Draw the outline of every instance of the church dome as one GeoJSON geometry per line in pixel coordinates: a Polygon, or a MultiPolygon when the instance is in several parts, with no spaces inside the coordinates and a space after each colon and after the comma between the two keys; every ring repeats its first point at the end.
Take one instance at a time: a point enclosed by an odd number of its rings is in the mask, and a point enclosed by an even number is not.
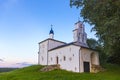
{"type": "Polygon", "coordinates": [[[51,29],[49,33],[50,34],[54,34],[54,32],[52,28],[51,29]]]}

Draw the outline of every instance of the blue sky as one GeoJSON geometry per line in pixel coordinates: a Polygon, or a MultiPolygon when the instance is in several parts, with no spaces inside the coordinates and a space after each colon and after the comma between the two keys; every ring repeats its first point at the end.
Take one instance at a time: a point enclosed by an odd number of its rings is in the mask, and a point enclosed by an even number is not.
{"type": "MultiPolygon", "coordinates": [[[[55,39],[67,42],[69,42],[73,41],[73,36],[72,31],[74,28],[74,23],[78,21],[78,20],[80,9],[76,9],[75,7],[71,8],[70,8],[69,4],[69,0],[0,0],[0,67],[6,67],[21,66],[17,64],[37,64],[38,43],[39,42],[49,37],[49,34],[48,36],[51,26],[50,26],[52,23],[55,35],[55,39]]],[[[86,27],[85,28],[88,35],[88,38],[95,38],[94,33],[96,32],[92,32],[92,34],[90,31],[92,27],[86,23],[85,25],[86,27]]],[[[80,19],[81,20],[82,20],[81,16],[80,19]]]]}

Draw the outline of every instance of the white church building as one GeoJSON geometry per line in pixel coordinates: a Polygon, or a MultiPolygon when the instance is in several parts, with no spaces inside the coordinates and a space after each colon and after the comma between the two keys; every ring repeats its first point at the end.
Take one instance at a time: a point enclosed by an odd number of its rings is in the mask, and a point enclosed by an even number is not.
{"type": "Polygon", "coordinates": [[[53,32],[52,27],[49,34],[49,38],[44,40],[40,42],[39,43],[38,61],[38,64],[43,65],[54,65],[59,64],[61,69],[62,69],[75,72],[92,72],[92,65],[99,65],[99,55],[97,51],[89,48],[86,42],[87,38],[87,35],[85,31],[85,27],[83,23],[84,22],[78,21],[79,22],[75,23],[75,27],[73,31],[73,40],[74,38],[73,42],[69,43],[63,42],[64,41],[55,40],[54,37],[54,30],[53,32]]]}

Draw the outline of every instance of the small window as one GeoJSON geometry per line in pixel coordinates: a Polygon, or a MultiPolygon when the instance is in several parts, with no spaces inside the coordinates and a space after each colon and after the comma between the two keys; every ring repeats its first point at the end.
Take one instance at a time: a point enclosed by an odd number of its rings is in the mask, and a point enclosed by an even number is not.
{"type": "Polygon", "coordinates": [[[53,60],[51,56],[51,62],[53,60]]]}
{"type": "Polygon", "coordinates": [[[65,55],[63,58],[64,62],[66,59],[65,55]]]}
{"type": "Polygon", "coordinates": [[[42,62],[44,60],[43,56],[42,58],[42,62]]]}
{"type": "Polygon", "coordinates": [[[70,51],[71,53],[71,48],[69,49],[70,51]]]}
{"type": "Polygon", "coordinates": [[[69,60],[71,61],[72,59],[70,56],[69,60]]]}
{"type": "Polygon", "coordinates": [[[74,58],[74,53],[73,56],[74,58]]]}
{"type": "Polygon", "coordinates": [[[76,66],[75,68],[75,72],[77,70],[76,66]]]}

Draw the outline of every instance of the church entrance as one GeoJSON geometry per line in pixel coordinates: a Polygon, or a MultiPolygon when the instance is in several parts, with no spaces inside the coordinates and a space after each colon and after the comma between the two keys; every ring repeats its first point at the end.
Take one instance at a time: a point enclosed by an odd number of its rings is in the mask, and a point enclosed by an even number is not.
{"type": "Polygon", "coordinates": [[[89,62],[84,62],[84,72],[90,72],[90,66],[89,62]]]}
{"type": "Polygon", "coordinates": [[[58,64],[59,63],[59,59],[57,55],[56,60],[56,64],[58,64]]]}

